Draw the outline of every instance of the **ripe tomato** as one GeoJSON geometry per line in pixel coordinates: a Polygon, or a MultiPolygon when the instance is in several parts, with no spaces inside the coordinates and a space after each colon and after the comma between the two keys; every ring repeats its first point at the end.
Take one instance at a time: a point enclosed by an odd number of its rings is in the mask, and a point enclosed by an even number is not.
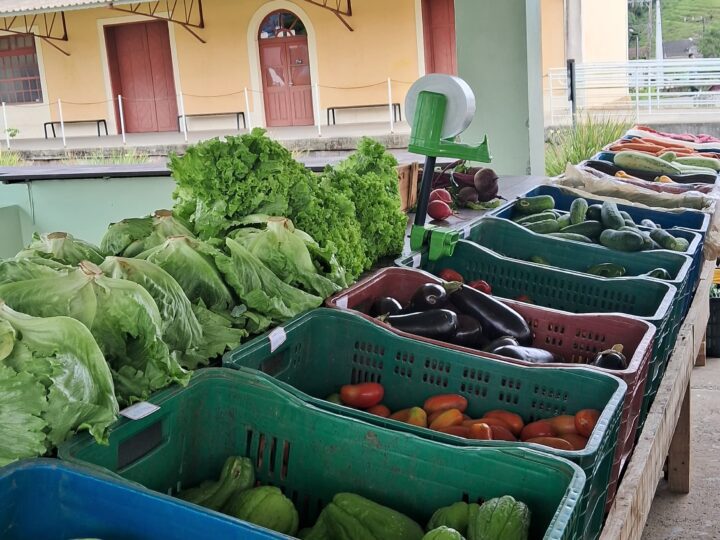
{"type": "Polygon", "coordinates": [[[526,425],[521,432],[521,440],[524,441],[531,439],[542,437],[557,437],[557,432],[547,420],[540,420],[526,425]]]}
{"type": "Polygon", "coordinates": [[[431,421],[429,421],[429,425],[430,429],[435,429],[457,425],[461,425],[463,421],[462,414],[458,409],[450,409],[441,412],[431,421]]]}
{"type": "Polygon", "coordinates": [[[558,435],[573,434],[577,434],[577,430],[575,426],[575,417],[572,415],[562,415],[547,420],[553,427],[556,431],[558,435]]]}
{"type": "Polygon", "coordinates": [[[384,390],[383,386],[377,383],[361,383],[359,384],[342,386],[340,392],[340,397],[343,403],[348,406],[357,408],[366,409],[374,406],[378,404],[382,401],[384,394],[384,390]]]}
{"type": "Polygon", "coordinates": [[[598,410],[590,409],[583,409],[585,410],[578,411],[575,416],[575,426],[579,434],[590,439],[590,437],[600,416],[600,412],[598,410]]]}
{"type": "Polygon", "coordinates": [[[472,439],[481,440],[493,440],[493,432],[492,428],[488,425],[484,423],[478,423],[470,426],[468,438],[472,439]]]}
{"type": "Polygon", "coordinates": [[[423,409],[430,415],[434,413],[452,409],[458,409],[461,413],[466,410],[468,403],[465,397],[455,394],[442,394],[427,398],[423,405],[423,409]]]}
{"type": "Polygon", "coordinates": [[[464,283],[464,279],[462,275],[456,271],[451,269],[443,269],[437,274],[440,278],[446,281],[453,281],[457,282],[464,283]]]}
{"type": "Polygon", "coordinates": [[[410,408],[395,412],[388,418],[420,427],[427,427],[427,417],[425,412],[422,408],[416,407],[410,408]]]}
{"type": "Polygon", "coordinates": [[[387,406],[383,404],[379,404],[374,406],[367,409],[366,412],[382,417],[386,418],[390,416],[391,412],[387,406]]]}
{"type": "Polygon", "coordinates": [[[453,426],[449,426],[444,428],[438,428],[437,431],[443,433],[452,435],[460,437],[468,438],[470,430],[470,428],[466,426],[458,425],[453,426]]]}
{"type": "Polygon", "coordinates": [[[517,438],[506,428],[502,426],[498,425],[491,425],[492,433],[492,440],[501,440],[506,441],[517,442],[517,438]]]}
{"type": "Polygon", "coordinates": [[[484,280],[475,280],[468,283],[468,286],[475,289],[487,294],[491,294],[492,290],[491,286],[484,280]]]}
{"type": "Polygon", "coordinates": [[[574,450],[581,450],[585,448],[587,444],[588,439],[576,433],[568,433],[559,437],[569,442],[572,446],[574,450]]]}
{"type": "Polygon", "coordinates": [[[520,435],[525,425],[521,416],[512,412],[501,410],[493,410],[486,413],[484,416],[494,418],[498,418],[504,421],[508,426],[511,432],[516,436],[520,435]]]}
{"type": "Polygon", "coordinates": [[[573,446],[566,440],[560,438],[554,437],[547,437],[543,436],[529,439],[524,442],[534,443],[558,449],[570,451],[574,450],[573,446]]]}

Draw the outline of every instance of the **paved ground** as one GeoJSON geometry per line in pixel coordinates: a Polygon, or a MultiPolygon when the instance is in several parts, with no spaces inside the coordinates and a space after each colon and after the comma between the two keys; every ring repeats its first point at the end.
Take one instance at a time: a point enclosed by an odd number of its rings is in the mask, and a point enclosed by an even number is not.
{"type": "Polygon", "coordinates": [[[720,539],[720,506],[717,501],[720,494],[720,432],[717,428],[720,421],[720,359],[708,359],[706,367],[694,368],[691,385],[692,393],[691,407],[692,427],[692,463],[691,492],[685,496],[670,493],[664,480],[660,482],[642,539],[649,540],[720,539]]]}

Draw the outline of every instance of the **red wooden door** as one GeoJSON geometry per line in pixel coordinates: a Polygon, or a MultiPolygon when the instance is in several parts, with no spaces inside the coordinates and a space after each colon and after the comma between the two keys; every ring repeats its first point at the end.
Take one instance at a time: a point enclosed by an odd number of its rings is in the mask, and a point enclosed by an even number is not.
{"type": "Polygon", "coordinates": [[[280,37],[260,40],[260,54],[266,122],[269,127],[312,125],[314,121],[310,70],[307,39],[304,35],[284,38],[280,37]]]}
{"type": "Polygon", "coordinates": [[[422,8],[424,35],[426,73],[443,73],[457,75],[456,44],[455,27],[454,0],[423,0],[422,8]]]}
{"type": "Polygon", "coordinates": [[[114,95],[120,94],[123,98],[123,110],[126,132],[131,133],[166,131],[177,131],[177,105],[167,24],[163,22],[151,22],[120,25],[106,28],[110,69],[114,95]]]}

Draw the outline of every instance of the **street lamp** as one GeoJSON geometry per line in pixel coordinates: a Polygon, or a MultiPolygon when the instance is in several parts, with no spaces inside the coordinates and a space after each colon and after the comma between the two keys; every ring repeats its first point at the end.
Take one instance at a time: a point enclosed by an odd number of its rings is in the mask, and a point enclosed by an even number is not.
{"type": "Polygon", "coordinates": [[[630,36],[635,38],[636,57],[635,58],[637,61],[639,58],[639,33],[632,28],[629,28],[629,32],[630,36]]]}

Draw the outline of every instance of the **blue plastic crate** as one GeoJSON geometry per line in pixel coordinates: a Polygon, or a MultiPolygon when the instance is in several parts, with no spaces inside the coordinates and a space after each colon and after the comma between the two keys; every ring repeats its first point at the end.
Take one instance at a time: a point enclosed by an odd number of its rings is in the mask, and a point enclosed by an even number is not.
{"type": "MultiPolygon", "coordinates": [[[[710,218],[709,214],[696,210],[686,210],[678,212],[666,211],[637,207],[630,205],[618,204],[618,209],[628,213],[636,223],[640,223],[642,219],[649,219],[663,228],[682,228],[699,232],[704,235],[709,226],[710,218]]],[[[569,211],[571,204],[579,196],[564,191],[558,187],[543,185],[529,191],[521,196],[528,197],[542,195],[551,195],[555,200],[555,209],[569,211]]],[[[490,214],[511,219],[514,203],[502,206],[490,214]]],[[[601,199],[586,198],[589,204],[603,203],[601,199]]]]}
{"type": "Polygon", "coordinates": [[[182,540],[190,538],[201,540],[232,539],[278,539],[286,537],[241,521],[225,517],[130,483],[122,483],[101,471],[78,466],[52,459],[38,459],[18,462],[0,469],[0,537],[4,540],[43,540],[93,538],[108,540],[182,540]]]}

